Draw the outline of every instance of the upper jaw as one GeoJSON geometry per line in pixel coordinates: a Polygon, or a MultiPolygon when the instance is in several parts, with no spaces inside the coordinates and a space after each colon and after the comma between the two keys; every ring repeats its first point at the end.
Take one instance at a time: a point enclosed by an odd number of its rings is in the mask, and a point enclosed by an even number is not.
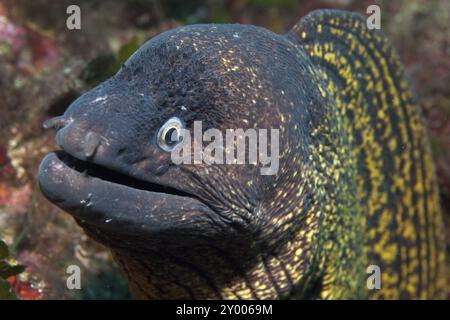
{"type": "Polygon", "coordinates": [[[51,201],[64,210],[70,213],[78,220],[103,230],[118,233],[124,233],[133,235],[154,234],[172,230],[187,234],[194,233],[199,229],[204,229],[204,223],[208,224],[215,215],[211,208],[193,196],[182,194],[163,193],[145,190],[141,188],[106,180],[99,177],[91,176],[77,170],[75,165],[70,165],[68,159],[73,159],[64,152],[49,153],[42,161],[39,168],[39,185],[44,195],[51,201]]]}

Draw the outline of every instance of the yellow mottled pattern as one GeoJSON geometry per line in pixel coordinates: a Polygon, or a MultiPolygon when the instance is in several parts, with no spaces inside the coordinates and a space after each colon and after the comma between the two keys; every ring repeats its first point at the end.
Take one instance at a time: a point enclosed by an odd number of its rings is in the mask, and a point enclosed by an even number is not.
{"type": "MultiPolygon", "coordinates": [[[[380,32],[366,29],[365,21],[360,15],[328,10],[313,13],[304,18],[290,32],[298,37],[298,45],[308,52],[314,66],[318,67],[319,81],[324,84],[324,89],[332,98],[337,109],[351,150],[351,157],[356,169],[356,195],[359,205],[357,216],[361,216],[361,236],[364,242],[365,269],[368,265],[375,264],[381,267],[381,290],[369,290],[363,287],[364,294],[372,298],[385,298],[389,299],[406,298],[426,299],[431,298],[445,298],[445,239],[438,193],[429,145],[418,106],[413,97],[403,74],[403,69],[393,48],[380,32]]],[[[338,286],[332,286],[320,294],[324,298],[346,296],[339,292],[338,286]]],[[[332,272],[328,272],[325,279],[329,283],[339,282],[339,276],[332,272]]],[[[324,264],[334,263],[332,258],[324,264]]]]}

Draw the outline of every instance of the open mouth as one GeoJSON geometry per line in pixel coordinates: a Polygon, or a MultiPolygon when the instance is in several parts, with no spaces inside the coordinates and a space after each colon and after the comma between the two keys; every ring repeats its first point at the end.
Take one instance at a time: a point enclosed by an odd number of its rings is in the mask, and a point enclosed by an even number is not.
{"type": "Polygon", "coordinates": [[[169,194],[186,197],[196,197],[188,193],[171,187],[158,184],[137,179],[110,169],[98,165],[91,162],[83,161],[76,158],[64,151],[56,151],[55,153],[59,160],[60,160],[68,167],[86,176],[95,178],[112,183],[129,187],[135,189],[157,193],[169,194]]]}
{"type": "Polygon", "coordinates": [[[109,230],[118,233],[126,233],[134,236],[153,234],[165,232],[170,235],[173,230],[180,232],[190,232],[199,223],[204,223],[196,217],[214,216],[214,210],[196,196],[176,189],[155,183],[143,181],[101,166],[88,162],[80,160],[63,151],[51,152],[42,160],[39,170],[39,185],[46,198],[84,223],[95,226],[103,230],[109,230]]]}

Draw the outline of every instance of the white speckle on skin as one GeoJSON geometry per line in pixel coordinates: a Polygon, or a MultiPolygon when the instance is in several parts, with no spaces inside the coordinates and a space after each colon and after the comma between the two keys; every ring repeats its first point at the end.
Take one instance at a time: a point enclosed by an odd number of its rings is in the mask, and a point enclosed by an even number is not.
{"type": "Polygon", "coordinates": [[[102,141],[108,146],[110,146],[110,142],[109,141],[105,136],[101,136],[102,141]]]}
{"type": "Polygon", "coordinates": [[[112,221],[112,219],[107,219],[106,218],[105,223],[108,223],[112,221]]]}
{"type": "Polygon", "coordinates": [[[91,102],[92,103],[100,102],[101,101],[105,101],[108,97],[108,95],[103,95],[105,96],[98,97],[91,102]]]}
{"type": "Polygon", "coordinates": [[[183,111],[186,111],[187,109],[184,105],[179,108],[183,111]]]}
{"type": "Polygon", "coordinates": [[[63,165],[62,164],[58,162],[52,161],[52,165],[55,169],[59,170],[63,169],[63,165]]]}

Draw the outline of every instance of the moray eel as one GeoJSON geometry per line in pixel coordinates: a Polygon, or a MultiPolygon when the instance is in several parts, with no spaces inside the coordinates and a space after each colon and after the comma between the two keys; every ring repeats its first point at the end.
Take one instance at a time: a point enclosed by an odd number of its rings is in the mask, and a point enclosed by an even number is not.
{"type": "Polygon", "coordinates": [[[45,126],[57,128],[56,140],[62,150],[46,155],[39,168],[39,181],[43,194],[54,203],[71,214],[90,236],[109,247],[129,280],[132,291],[136,297],[154,299],[350,299],[445,298],[446,292],[444,227],[430,149],[419,108],[406,80],[396,52],[380,31],[367,29],[365,20],[360,14],[331,10],[318,10],[304,17],[284,36],[262,28],[249,25],[196,25],[181,27],[157,35],[135,52],[114,76],[74,101],[63,115],[47,122],[45,126]],[[273,175],[261,175],[257,165],[175,164],[161,144],[167,143],[164,128],[174,117],[190,131],[194,121],[202,121],[204,129],[251,128],[279,128],[280,136],[279,171],[273,175]],[[381,289],[374,289],[367,285],[371,264],[380,268],[381,289]]]}

